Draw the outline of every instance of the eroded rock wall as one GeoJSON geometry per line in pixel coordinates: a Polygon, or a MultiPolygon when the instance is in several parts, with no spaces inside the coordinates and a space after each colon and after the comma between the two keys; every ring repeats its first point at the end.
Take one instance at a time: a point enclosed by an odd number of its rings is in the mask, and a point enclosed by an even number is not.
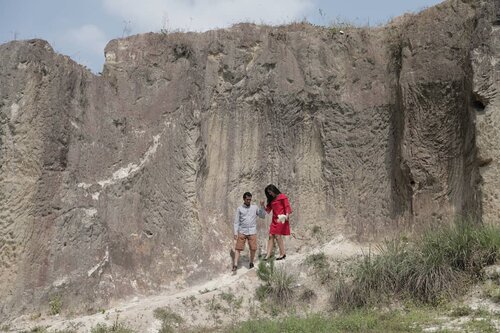
{"type": "MultiPolygon", "coordinates": [[[[476,56],[482,41],[496,41],[495,2],[449,1],[414,16],[407,15],[382,28],[337,30],[302,24],[274,27],[241,24],[229,29],[201,33],[144,34],[110,42],[105,50],[106,62],[102,75],[97,77],[68,58],[55,54],[47,43],[39,40],[8,43],[0,46],[0,252],[0,310],[3,316],[48,306],[49,299],[61,296],[65,309],[94,310],[110,300],[138,293],[153,293],[210,277],[227,269],[234,211],[244,191],[253,191],[255,200],[264,199],[263,187],[274,182],[292,200],[295,238],[289,240],[290,251],[339,235],[362,240],[381,239],[398,231],[412,231],[425,224],[445,221],[457,214],[481,214],[483,189],[489,199],[496,191],[495,169],[480,169],[486,164],[477,158],[476,139],[488,128],[487,138],[497,137],[492,111],[477,119],[481,129],[475,127],[478,100],[492,109],[496,92],[491,86],[498,83],[495,43],[481,49],[485,57],[476,56]],[[477,82],[478,68],[494,82],[483,87],[477,82]]],[[[495,158],[493,141],[478,140],[479,149],[495,158]]],[[[484,206],[485,216],[494,216],[494,200],[484,206]]],[[[261,220],[260,233],[264,242],[267,225],[261,220]]]]}
{"type": "Polygon", "coordinates": [[[500,86],[500,2],[484,3],[481,9],[481,18],[478,23],[478,31],[481,35],[480,39],[475,42],[475,47],[471,57],[474,70],[472,105],[476,115],[478,158],[478,165],[481,178],[479,195],[481,196],[483,222],[497,224],[500,220],[500,163],[500,86]]]}

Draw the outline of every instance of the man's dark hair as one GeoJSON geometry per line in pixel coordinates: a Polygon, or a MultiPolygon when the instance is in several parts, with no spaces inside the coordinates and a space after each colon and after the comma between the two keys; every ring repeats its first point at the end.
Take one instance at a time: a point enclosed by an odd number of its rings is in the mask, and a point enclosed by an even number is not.
{"type": "Polygon", "coordinates": [[[247,197],[252,197],[252,194],[249,192],[245,192],[243,195],[243,199],[245,199],[247,197]]]}

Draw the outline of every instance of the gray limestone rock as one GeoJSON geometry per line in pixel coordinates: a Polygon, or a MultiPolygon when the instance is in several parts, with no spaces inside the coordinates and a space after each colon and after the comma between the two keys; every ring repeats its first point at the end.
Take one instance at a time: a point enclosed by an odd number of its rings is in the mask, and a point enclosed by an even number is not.
{"type": "MultiPolygon", "coordinates": [[[[114,299],[130,295],[154,293],[209,277],[227,270],[233,214],[245,190],[254,193],[254,200],[264,199],[263,187],[272,182],[291,198],[295,237],[288,242],[289,252],[304,245],[319,229],[324,240],[339,234],[361,240],[378,240],[401,231],[413,231],[433,223],[444,223],[460,213],[481,217],[498,224],[499,200],[499,102],[500,13],[497,1],[462,1],[452,0],[414,15],[406,15],[383,27],[370,29],[352,28],[343,31],[303,24],[274,27],[240,24],[228,29],[197,33],[149,33],[111,41],[105,49],[106,62],[101,76],[96,76],[67,57],[55,53],[44,40],[15,41],[0,45],[0,274],[0,317],[47,307],[51,298],[62,297],[63,310],[92,311],[114,299]]],[[[259,225],[261,242],[265,240],[267,225],[259,225]]]]}

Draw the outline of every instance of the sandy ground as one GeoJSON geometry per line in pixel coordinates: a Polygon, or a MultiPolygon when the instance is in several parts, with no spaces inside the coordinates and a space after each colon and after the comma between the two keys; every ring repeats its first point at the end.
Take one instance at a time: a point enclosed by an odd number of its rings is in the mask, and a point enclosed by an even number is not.
{"type": "MultiPolygon", "coordinates": [[[[92,328],[99,324],[110,326],[117,322],[137,332],[157,333],[163,323],[154,317],[155,309],[163,308],[182,317],[183,321],[179,326],[174,326],[180,333],[188,329],[199,329],[200,332],[213,331],[218,327],[225,327],[250,319],[279,317],[282,311],[266,304],[261,304],[255,296],[255,291],[261,283],[256,275],[256,268],[248,270],[248,257],[244,251],[236,276],[232,274],[229,270],[210,280],[200,284],[150,297],[137,297],[114,304],[110,308],[99,313],[72,318],[45,315],[37,318],[27,315],[20,317],[8,324],[8,332],[32,331],[36,327],[46,328],[49,332],[67,329],[77,332],[90,332],[92,328]]],[[[340,236],[320,246],[305,245],[296,254],[287,254],[286,260],[274,263],[295,276],[294,292],[298,296],[309,290],[314,290],[314,297],[304,302],[294,301],[295,313],[315,313],[323,311],[328,308],[328,292],[320,286],[311,269],[305,262],[311,254],[324,253],[332,264],[341,266],[359,256],[375,250],[375,246],[361,246],[340,236]]],[[[480,289],[478,285],[464,300],[459,302],[458,306],[466,305],[472,309],[483,309],[493,314],[500,314],[500,304],[482,298],[480,289]]],[[[443,330],[458,331],[464,322],[471,321],[473,317],[466,316],[458,318],[445,318],[446,324],[428,327],[425,331],[432,332],[443,330]]],[[[493,321],[500,332],[500,320],[493,321]]]]}
{"type": "MultiPolygon", "coordinates": [[[[45,327],[49,331],[69,329],[79,332],[88,332],[98,324],[112,325],[117,321],[139,332],[158,332],[161,326],[161,321],[154,318],[154,310],[158,308],[167,308],[179,315],[184,319],[183,327],[195,328],[200,327],[214,327],[226,325],[253,318],[269,317],[270,313],[256,300],[255,291],[261,283],[256,274],[256,268],[248,269],[248,257],[243,253],[236,276],[228,271],[209,281],[183,289],[150,297],[137,297],[115,304],[108,309],[99,313],[73,318],[67,318],[63,316],[41,316],[35,319],[29,315],[19,317],[9,324],[10,332],[29,331],[36,327],[45,327]]],[[[305,270],[303,262],[307,256],[316,253],[323,253],[330,258],[342,261],[367,252],[369,248],[358,245],[340,236],[316,248],[305,246],[299,253],[286,255],[288,259],[275,263],[295,275],[297,283],[293,286],[299,291],[309,284],[313,283],[312,278],[305,270]]],[[[322,308],[327,300],[325,295],[318,295],[312,303],[304,304],[302,311],[311,311],[322,308]]]]}

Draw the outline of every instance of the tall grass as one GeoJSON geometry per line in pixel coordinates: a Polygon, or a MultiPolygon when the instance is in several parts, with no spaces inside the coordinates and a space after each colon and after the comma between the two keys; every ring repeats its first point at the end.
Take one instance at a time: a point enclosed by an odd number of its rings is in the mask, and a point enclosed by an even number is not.
{"type": "Polygon", "coordinates": [[[470,220],[458,220],[452,225],[441,226],[426,232],[412,243],[405,240],[394,240],[385,242],[378,250],[377,256],[369,253],[338,277],[334,285],[331,302],[334,307],[357,307],[372,303],[386,297],[410,298],[421,302],[435,304],[442,300],[461,294],[468,280],[480,278],[483,267],[494,263],[500,257],[500,228],[491,226],[485,226],[470,220]]]}
{"type": "Polygon", "coordinates": [[[257,288],[257,297],[260,301],[264,301],[267,298],[279,305],[284,305],[291,300],[294,294],[293,285],[296,280],[295,276],[289,273],[285,270],[285,266],[281,265],[277,268],[274,264],[274,260],[270,260],[266,262],[263,261],[259,262],[257,273],[258,278],[264,283],[257,288]]]}
{"type": "Polygon", "coordinates": [[[135,333],[135,331],[131,329],[124,324],[120,322],[119,323],[118,316],[111,326],[107,326],[106,324],[98,324],[95,326],[91,328],[91,333],[112,333],[110,332],[117,333],[135,333]]]}
{"type": "Polygon", "coordinates": [[[155,318],[161,321],[162,325],[158,333],[170,333],[175,331],[173,326],[178,326],[184,322],[184,320],[181,316],[174,312],[168,307],[161,308],[156,308],[153,313],[155,318]]]}
{"type": "Polygon", "coordinates": [[[411,312],[395,311],[382,312],[378,310],[363,309],[354,311],[347,313],[342,313],[335,315],[329,315],[313,314],[302,318],[294,315],[283,318],[279,320],[259,319],[248,321],[240,324],[236,327],[232,327],[224,332],[239,333],[280,333],[284,332],[319,333],[350,333],[355,332],[374,333],[385,332],[390,333],[403,332],[407,333],[412,332],[422,332],[422,326],[434,323],[434,319],[435,313],[427,310],[412,310],[411,312]]]}
{"type": "Polygon", "coordinates": [[[108,326],[104,324],[97,324],[96,326],[91,329],[91,333],[110,333],[112,332],[117,333],[135,333],[133,330],[122,325],[118,326],[108,326]]]}

